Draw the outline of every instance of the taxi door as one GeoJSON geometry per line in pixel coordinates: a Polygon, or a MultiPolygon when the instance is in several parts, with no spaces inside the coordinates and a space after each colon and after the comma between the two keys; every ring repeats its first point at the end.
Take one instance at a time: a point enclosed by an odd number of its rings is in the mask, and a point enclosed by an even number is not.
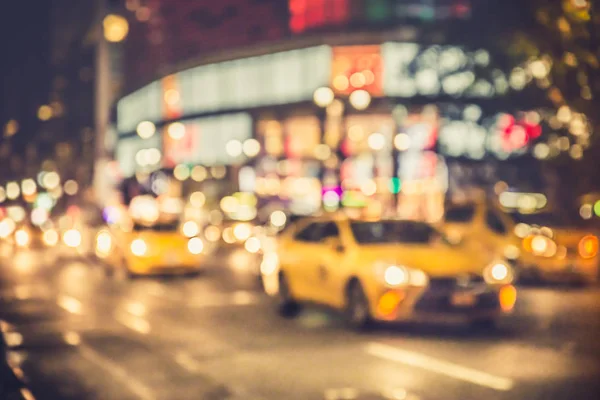
{"type": "Polygon", "coordinates": [[[342,307],[344,302],[343,287],[347,281],[348,269],[345,260],[348,253],[348,244],[340,228],[342,228],[337,221],[331,221],[323,224],[320,235],[322,246],[320,251],[317,256],[315,269],[311,275],[311,279],[314,283],[315,293],[315,301],[324,304],[335,307],[342,307]]]}
{"type": "Polygon", "coordinates": [[[307,224],[300,225],[296,231],[284,241],[280,244],[279,255],[281,268],[285,275],[292,294],[296,299],[301,300],[317,301],[317,295],[318,291],[315,285],[317,282],[316,276],[321,261],[321,257],[323,249],[323,244],[321,240],[321,234],[323,223],[314,221],[307,224]]]}

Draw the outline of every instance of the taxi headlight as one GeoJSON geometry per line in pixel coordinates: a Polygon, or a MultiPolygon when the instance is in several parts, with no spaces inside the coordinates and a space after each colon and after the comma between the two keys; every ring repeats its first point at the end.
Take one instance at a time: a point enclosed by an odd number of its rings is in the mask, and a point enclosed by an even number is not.
{"type": "Polygon", "coordinates": [[[105,231],[99,233],[96,239],[96,247],[97,251],[103,254],[105,254],[109,253],[112,247],[112,242],[111,237],[109,233],[105,231]]]}
{"type": "Polygon", "coordinates": [[[147,245],[143,239],[136,239],[130,244],[130,249],[133,254],[137,256],[142,256],[146,254],[147,250],[147,245]]]}
{"type": "Polygon", "coordinates": [[[43,241],[45,245],[50,246],[48,247],[54,246],[58,243],[59,237],[59,236],[55,229],[51,229],[46,231],[43,233],[43,241]]]}
{"type": "Polygon", "coordinates": [[[393,287],[412,286],[423,287],[428,285],[429,279],[426,273],[417,269],[412,269],[402,265],[392,265],[384,263],[377,265],[376,267],[377,274],[388,287],[393,287]]]}
{"type": "Polygon", "coordinates": [[[201,253],[202,253],[203,249],[204,249],[204,245],[201,239],[197,237],[196,237],[189,239],[187,246],[188,250],[191,254],[197,255],[201,253]]]}
{"type": "Polygon", "coordinates": [[[428,285],[429,281],[429,279],[426,273],[420,270],[411,270],[410,273],[410,286],[424,287],[428,285]]]}
{"type": "Polygon", "coordinates": [[[20,229],[15,232],[15,240],[17,245],[21,247],[25,247],[29,244],[30,238],[29,234],[24,230],[20,229]]]}
{"type": "Polygon", "coordinates": [[[490,284],[506,284],[511,283],[514,279],[514,274],[511,267],[506,263],[502,261],[496,261],[488,266],[484,271],[483,275],[486,282],[490,284]]]}
{"type": "Polygon", "coordinates": [[[384,282],[390,286],[398,286],[405,285],[409,283],[409,274],[407,269],[403,267],[393,265],[386,268],[384,272],[384,282]]]}
{"type": "Polygon", "coordinates": [[[63,237],[63,241],[68,247],[72,247],[73,248],[78,247],[81,243],[81,234],[78,230],[74,229],[69,229],[64,233],[63,237]]]}
{"type": "Polygon", "coordinates": [[[557,250],[557,246],[555,242],[551,239],[545,236],[541,235],[535,235],[531,240],[530,244],[531,250],[535,255],[547,257],[552,257],[556,254],[557,250]]]}

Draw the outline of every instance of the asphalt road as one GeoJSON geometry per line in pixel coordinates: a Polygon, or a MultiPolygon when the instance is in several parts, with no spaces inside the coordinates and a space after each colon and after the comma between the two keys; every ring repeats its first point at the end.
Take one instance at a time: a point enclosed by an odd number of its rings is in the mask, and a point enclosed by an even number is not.
{"type": "Polygon", "coordinates": [[[288,320],[278,317],[249,269],[248,255],[240,251],[213,257],[204,274],[194,277],[138,279],[123,284],[105,278],[100,267],[90,261],[58,259],[52,251],[0,256],[0,315],[9,347],[8,358],[12,366],[24,374],[35,399],[185,400],[190,399],[298,400],[327,399],[423,399],[600,399],[600,290],[594,289],[522,288],[515,314],[505,320],[497,332],[475,332],[460,326],[382,326],[367,334],[348,331],[339,315],[321,310],[306,309],[297,319],[288,320]]]}

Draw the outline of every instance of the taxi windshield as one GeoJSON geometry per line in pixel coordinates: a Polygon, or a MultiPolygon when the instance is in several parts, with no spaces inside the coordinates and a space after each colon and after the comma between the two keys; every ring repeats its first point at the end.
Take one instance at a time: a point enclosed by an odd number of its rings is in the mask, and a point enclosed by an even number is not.
{"type": "Polygon", "coordinates": [[[376,221],[372,222],[351,222],[351,229],[357,242],[363,244],[392,243],[425,244],[430,243],[434,238],[439,237],[439,233],[431,226],[423,223],[408,221],[376,221]]]}
{"type": "Polygon", "coordinates": [[[166,222],[151,224],[152,225],[147,224],[135,223],[133,229],[134,231],[138,232],[142,231],[165,232],[174,232],[178,230],[179,224],[177,220],[172,222],[166,222]]]}

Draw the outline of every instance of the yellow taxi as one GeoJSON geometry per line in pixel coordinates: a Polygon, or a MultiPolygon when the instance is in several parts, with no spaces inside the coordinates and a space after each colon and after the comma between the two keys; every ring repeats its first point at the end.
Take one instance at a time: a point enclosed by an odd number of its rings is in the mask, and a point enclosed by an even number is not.
{"type": "Polygon", "coordinates": [[[95,240],[95,248],[96,256],[106,264],[108,275],[114,276],[119,279],[135,276],[146,275],[158,275],[176,273],[195,273],[201,270],[206,250],[202,239],[196,235],[200,229],[193,229],[194,221],[188,221],[182,224],[178,221],[145,223],[137,221],[125,228],[118,226],[113,226],[99,231],[95,240]]]}
{"type": "Polygon", "coordinates": [[[598,253],[598,236],[590,230],[574,226],[561,220],[556,213],[548,211],[540,211],[527,214],[516,212],[507,213],[491,202],[472,202],[447,207],[443,231],[454,240],[477,240],[482,251],[505,257],[513,262],[520,278],[545,281],[591,283],[598,280],[598,267],[600,260],[598,253]]]}
{"type": "Polygon", "coordinates": [[[439,321],[443,320],[479,323],[492,326],[499,317],[513,309],[516,299],[516,290],[511,284],[514,275],[511,266],[502,259],[493,259],[487,254],[474,252],[468,244],[455,245],[428,223],[400,220],[355,220],[342,215],[301,219],[283,232],[277,241],[277,250],[264,256],[261,269],[265,291],[277,299],[279,311],[285,315],[294,315],[302,302],[319,303],[345,312],[350,325],[360,329],[373,321],[439,321]]]}

